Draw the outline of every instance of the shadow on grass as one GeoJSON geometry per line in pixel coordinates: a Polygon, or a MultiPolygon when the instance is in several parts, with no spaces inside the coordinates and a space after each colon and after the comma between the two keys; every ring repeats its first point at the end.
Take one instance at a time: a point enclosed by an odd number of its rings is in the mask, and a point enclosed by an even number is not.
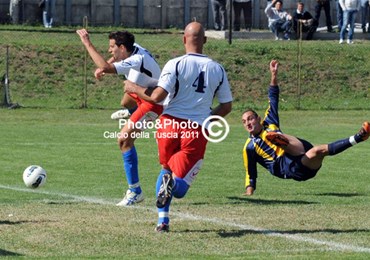
{"type": "Polygon", "coordinates": [[[300,200],[274,200],[258,199],[246,197],[239,197],[233,196],[235,197],[226,197],[233,202],[230,203],[233,204],[239,204],[247,202],[250,203],[267,205],[274,204],[317,204],[317,202],[313,202],[300,200]]]}
{"type": "Polygon", "coordinates": [[[317,193],[319,194],[315,194],[313,195],[320,196],[327,196],[344,197],[351,197],[364,196],[364,194],[354,193],[317,193]]]}
{"type": "Polygon", "coordinates": [[[303,230],[285,230],[287,231],[281,230],[250,230],[246,229],[248,230],[221,231],[217,232],[219,236],[224,238],[233,237],[241,237],[247,235],[255,234],[270,235],[291,235],[304,234],[323,233],[338,234],[343,233],[347,233],[370,232],[370,229],[350,229],[346,230],[334,229],[325,229],[303,230]]]}
{"type": "Polygon", "coordinates": [[[49,221],[30,221],[26,220],[22,221],[14,221],[4,220],[0,220],[0,225],[17,225],[27,223],[36,223],[51,222],[49,221]]]}
{"type": "Polygon", "coordinates": [[[1,249],[0,250],[0,256],[23,256],[20,254],[16,253],[1,249]]]}
{"type": "Polygon", "coordinates": [[[1,221],[0,219],[0,225],[16,225],[26,223],[31,221],[11,221],[7,220],[1,221]]]}

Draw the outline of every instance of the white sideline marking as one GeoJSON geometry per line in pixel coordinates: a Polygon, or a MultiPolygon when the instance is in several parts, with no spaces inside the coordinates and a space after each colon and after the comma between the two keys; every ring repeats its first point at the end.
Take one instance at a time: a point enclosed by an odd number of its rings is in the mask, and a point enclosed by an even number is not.
{"type": "MultiPolygon", "coordinates": [[[[268,236],[279,237],[290,240],[299,241],[328,247],[328,250],[335,251],[344,251],[361,252],[370,253],[370,248],[346,244],[338,243],[330,241],[321,240],[299,235],[290,234],[286,234],[266,229],[244,224],[230,222],[228,221],[216,218],[209,218],[190,214],[175,212],[170,213],[182,219],[184,219],[207,222],[225,226],[234,227],[244,230],[248,230],[255,231],[268,236]]],[[[0,185],[0,188],[22,192],[26,192],[33,193],[50,195],[62,197],[71,198],[77,201],[105,205],[115,205],[116,203],[110,200],[103,199],[90,197],[80,196],[62,193],[56,193],[45,191],[22,188],[0,185]]],[[[157,212],[156,207],[146,207],[134,205],[126,208],[132,208],[148,210],[155,212],[157,212]]]]}

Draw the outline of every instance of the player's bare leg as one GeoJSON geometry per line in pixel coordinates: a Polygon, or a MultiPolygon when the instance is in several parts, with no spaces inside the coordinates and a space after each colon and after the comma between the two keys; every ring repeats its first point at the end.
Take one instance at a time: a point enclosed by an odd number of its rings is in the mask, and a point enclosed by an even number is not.
{"type": "Polygon", "coordinates": [[[285,150],[285,152],[291,155],[296,156],[304,154],[306,152],[302,143],[299,139],[294,136],[273,132],[269,132],[266,137],[266,138],[274,144],[281,147],[285,150]]]}
{"type": "Polygon", "coordinates": [[[115,120],[124,119],[128,119],[136,108],[137,108],[137,104],[135,99],[134,99],[129,95],[125,93],[122,98],[121,101],[121,105],[123,109],[121,109],[113,113],[112,112],[111,118],[115,120]]]}
{"type": "Polygon", "coordinates": [[[121,106],[129,109],[133,108],[137,106],[136,100],[134,99],[129,95],[125,93],[122,98],[121,101],[121,106]]]}
{"type": "Polygon", "coordinates": [[[315,146],[306,152],[306,153],[302,158],[301,160],[303,165],[307,166],[308,168],[313,169],[315,170],[320,168],[324,159],[325,156],[329,155],[329,151],[328,146],[326,143],[325,145],[321,145],[315,146]]]}
{"type": "Polygon", "coordinates": [[[134,124],[130,121],[122,128],[118,142],[122,155],[123,163],[125,171],[126,178],[128,183],[128,189],[125,194],[123,200],[118,203],[117,206],[129,206],[140,202],[144,200],[144,196],[140,186],[139,180],[138,167],[138,161],[136,149],[134,143],[136,139],[135,134],[140,132],[141,130],[135,128],[134,124]]]}

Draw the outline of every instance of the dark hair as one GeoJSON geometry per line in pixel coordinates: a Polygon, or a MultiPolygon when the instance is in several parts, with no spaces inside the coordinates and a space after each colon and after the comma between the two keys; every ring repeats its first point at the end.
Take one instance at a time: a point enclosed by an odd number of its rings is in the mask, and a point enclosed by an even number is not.
{"type": "Polygon", "coordinates": [[[274,7],[277,3],[281,3],[279,4],[283,5],[283,1],[281,0],[279,0],[275,2],[274,5],[274,7]]]}
{"type": "Polygon", "coordinates": [[[129,52],[132,52],[134,49],[135,38],[133,34],[132,34],[127,31],[119,31],[115,32],[111,32],[109,35],[109,39],[111,39],[115,40],[115,43],[117,46],[124,45],[129,52]]]}
{"type": "Polygon", "coordinates": [[[256,111],[250,108],[248,108],[245,110],[244,111],[242,114],[243,115],[248,112],[252,112],[255,117],[257,118],[259,116],[256,111]]]}

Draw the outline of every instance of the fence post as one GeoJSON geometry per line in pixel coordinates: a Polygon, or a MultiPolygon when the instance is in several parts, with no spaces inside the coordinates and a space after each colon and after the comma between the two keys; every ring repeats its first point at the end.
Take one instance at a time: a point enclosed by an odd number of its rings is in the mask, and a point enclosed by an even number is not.
{"type": "MultiPolygon", "coordinates": [[[[88,53],[85,47],[84,64],[84,78],[83,95],[83,103],[81,107],[82,108],[87,108],[87,57],[88,59],[87,55],[88,53]]],[[[83,28],[88,29],[88,17],[86,16],[84,16],[83,21],[83,28]]]]}
{"type": "Polygon", "coordinates": [[[144,8],[143,0],[137,0],[137,18],[138,24],[136,25],[140,28],[142,28],[144,24],[143,17],[143,6],[144,8]]]}
{"type": "Polygon", "coordinates": [[[190,16],[190,5],[189,0],[184,0],[184,24],[183,28],[184,27],[191,21],[190,16]]]}
{"type": "Polygon", "coordinates": [[[114,7],[113,13],[114,11],[114,24],[115,26],[119,26],[120,24],[121,19],[120,10],[120,0],[114,0],[114,5],[113,9],[114,7]]]}
{"type": "Polygon", "coordinates": [[[65,0],[65,21],[66,25],[71,25],[71,9],[72,3],[71,5],[71,0],[65,0]]]}

